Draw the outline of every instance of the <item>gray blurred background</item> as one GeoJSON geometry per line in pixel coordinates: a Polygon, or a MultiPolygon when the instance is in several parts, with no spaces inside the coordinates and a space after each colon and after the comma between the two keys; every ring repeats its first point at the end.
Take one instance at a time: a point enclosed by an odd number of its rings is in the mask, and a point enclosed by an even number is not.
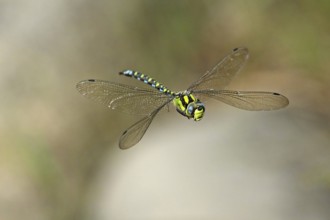
{"type": "Polygon", "coordinates": [[[330,218],[330,113],[329,100],[330,2],[326,0],[312,1],[243,1],[197,1],[113,0],[109,1],[65,0],[50,1],[34,0],[0,0],[0,214],[0,220],[91,219],[95,220],[116,219],[124,220],[207,219],[246,219],[325,220],[330,218]],[[173,90],[183,90],[233,49],[242,46],[249,47],[250,59],[246,66],[230,85],[230,89],[272,91],[282,93],[290,99],[290,105],[285,109],[269,112],[246,112],[212,100],[206,102],[206,114],[203,120],[197,123],[184,118],[172,109],[157,116],[141,142],[129,150],[123,151],[118,148],[118,141],[122,132],[140,118],[108,109],[82,97],[74,87],[78,81],[90,78],[109,80],[144,87],[142,83],[117,75],[119,71],[128,68],[136,69],[157,79],[173,90]]]}

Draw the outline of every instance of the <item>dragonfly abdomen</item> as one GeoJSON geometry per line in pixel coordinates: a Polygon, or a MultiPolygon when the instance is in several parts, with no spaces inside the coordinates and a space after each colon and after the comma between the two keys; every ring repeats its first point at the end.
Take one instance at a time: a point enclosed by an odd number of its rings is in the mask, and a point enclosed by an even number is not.
{"type": "Polygon", "coordinates": [[[121,75],[127,76],[128,77],[132,77],[149,85],[161,92],[170,95],[175,95],[175,93],[168,89],[162,84],[154,79],[145,74],[143,74],[140,72],[132,70],[125,70],[121,72],[118,73],[121,75]]]}

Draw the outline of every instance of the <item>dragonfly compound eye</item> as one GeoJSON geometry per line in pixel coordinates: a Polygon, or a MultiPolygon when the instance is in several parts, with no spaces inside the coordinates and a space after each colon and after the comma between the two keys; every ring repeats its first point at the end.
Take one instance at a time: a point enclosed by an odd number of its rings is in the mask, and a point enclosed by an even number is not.
{"type": "Polygon", "coordinates": [[[189,103],[187,110],[190,115],[192,115],[194,111],[194,105],[190,104],[189,103]]]}

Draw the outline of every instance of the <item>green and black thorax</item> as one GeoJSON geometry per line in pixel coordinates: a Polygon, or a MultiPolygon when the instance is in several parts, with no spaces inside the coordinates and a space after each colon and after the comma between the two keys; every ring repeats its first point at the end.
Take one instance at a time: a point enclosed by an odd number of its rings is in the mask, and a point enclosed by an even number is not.
{"type": "Polygon", "coordinates": [[[131,70],[126,70],[119,73],[120,74],[128,77],[132,77],[149,85],[156,89],[160,92],[169,96],[169,99],[171,99],[173,104],[178,112],[189,119],[192,118],[196,121],[197,121],[201,120],[203,116],[205,111],[205,107],[203,103],[192,94],[188,91],[178,92],[173,92],[167,88],[162,84],[154,79],[145,74],[143,74],[139,72],[131,70]]]}

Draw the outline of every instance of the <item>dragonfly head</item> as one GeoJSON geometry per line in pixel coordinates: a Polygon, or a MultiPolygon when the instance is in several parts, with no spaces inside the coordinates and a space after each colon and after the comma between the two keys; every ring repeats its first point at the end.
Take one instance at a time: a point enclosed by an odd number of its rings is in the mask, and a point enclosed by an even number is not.
{"type": "Polygon", "coordinates": [[[203,103],[198,100],[196,102],[192,102],[188,104],[186,112],[188,116],[189,116],[195,120],[196,121],[198,121],[202,119],[205,111],[205,107],[203,103]]]}

